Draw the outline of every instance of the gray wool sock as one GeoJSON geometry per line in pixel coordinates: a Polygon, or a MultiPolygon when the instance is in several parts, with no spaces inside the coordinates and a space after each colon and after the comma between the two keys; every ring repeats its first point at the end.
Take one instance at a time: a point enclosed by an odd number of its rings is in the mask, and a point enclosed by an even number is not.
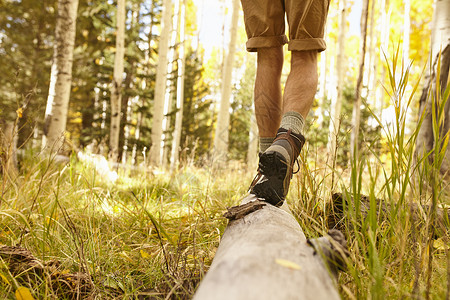
{"type": "Polygon", "coordinates": [[[302,134],[303,136],[303,129],[305,122],[304,118],[303,117],[300,113],[292,111],[289,111],[284,114],[282,118],[280,127],[288,130],[291,129],[293,133],[298,134],[302,134]]]}
{"type": "Polygon", "coordinates": [[[262,153],[266,151],[272,144],[275,138],[276,137],[260,137],[259,140],[259,151],[262,153]]]}
{"type": "MultiPolygon", "coordinates": [[[[293,131],[291,132],[298,135],[303,135],[303,129],[305,121],[301,114],[291,111],[284,114],[281,121],[280,128],[293,131]]],[[[298,158],[293,156],[293,150],[289,142],[285,139],[281,139],[273,143],[266,151],[272,151],[280,153],[286,160],[288,164],[294,159],[298,158]]]]}

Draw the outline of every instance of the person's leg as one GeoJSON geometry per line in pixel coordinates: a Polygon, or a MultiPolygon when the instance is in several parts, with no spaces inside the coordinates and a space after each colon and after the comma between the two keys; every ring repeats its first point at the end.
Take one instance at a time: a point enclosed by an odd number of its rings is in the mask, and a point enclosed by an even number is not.
{"type": "Polygon", "coordinates": [[[257,51],[257,68],[254,92],[255,113],[260,137],[260,152],[264,152],[272,143],[280,125],[282,110],[282,100],[281,85],[280,81],[283,64],[283,52],[282,47],[272,47],[268,48],[259,48],[257,51]]]}
{"type": "Polygon", "coordinates": [[[251,185],[250,192],[270,203],[277,206],[282,204],[288,192],[294,165],[305,141],[303,134],[304,121],[312,105],[317,86],[317,52],[325,50],[326,44],[323,38],[325,23],[329,5],[329,0],[306,0],[302,1],[286,0],[284,1],[289,27],[289,40],[288,50],[292,51],[291,70],[286,83],[283,100],[283,112],[280,126],[273,144],[260,155],[259,168],[258,173],[251,185]]]}
{"type": "Polygon", "coordinates": [[[295,112],[300,114],[304,118],[306,118],[312,106],[316,92],[318,80],[317,65],[317,50],[313,50],[309,51],[292,51],[291,62],[291,70],[286,82],[284,93],[283,110],[283,114],[290,112],[295,112]]]}
{"type": "Polygon", "coordinates": [[[283,113],[280,126],[275,141],[265,151],[260,157],[260,165],[261,173],[265,175],[255,184],[252,190],[258,196],[275,205],[280,205],[285,198],[288,191],[293,170],[293,166],[301,150],[305,141],[303,134],[303,127],[309,111],[313,103],[317,87],[318,78],[317,69],[317,50],[309,51],[293,51],[291,59],[291,70],[286,83],[283,100],[283,113]]]}

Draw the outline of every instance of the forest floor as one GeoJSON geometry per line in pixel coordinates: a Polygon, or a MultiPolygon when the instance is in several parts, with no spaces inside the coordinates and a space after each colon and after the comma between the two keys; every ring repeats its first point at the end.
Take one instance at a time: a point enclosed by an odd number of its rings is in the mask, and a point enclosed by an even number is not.
{"type": "MultiPolygon", "coordinates": [[[[35,155],[29,154],[23,162],[20,175],[14,179],[3,177],[0,210],[0,299],[53,299],[74,299],[78,296],[99,299],[190,299],[212,260],[228,221],[222,216],[227,207],[235,205],[246,195],[246,190],[254,174],[236,162],[231,170],[219,171],[191,166],[183,168],[174,173],[119,170],[118,176],[109,177],[91,162],[81,162],[74,155],[68,164],[57,163],[49,159],[37,160],[35,155]]],[[[359,212],[357,200],[344,207],[340,228],[347,238],[351,256],[347,272],[341,273],[338,282],[341,296],[351,299],[374,298],[428,297],[434,299],[448,299],[450,287],[450,255],[448,247],[448,223],[435,225],[432,210],[422,209],[418,215],[411,212],[409,203],[430,203],[436,201],[436,210],[448,206],[450,202],[445,193],[445,186],[439,186],[437,195],[423,185],[419,189],[410,178],[406,180],[380,162],[364,156],[347,170],[333,171],[321,161],[316,151],[305,149],[308,159],[302,159],[300,172],[295,175],[288,198],[289,205],[308,238],[320,236],[327,232],[330,222],[331,190],[338,190],[359,200],[362,193],[368,195],[371,207],[364,213],[359,212]]]]}

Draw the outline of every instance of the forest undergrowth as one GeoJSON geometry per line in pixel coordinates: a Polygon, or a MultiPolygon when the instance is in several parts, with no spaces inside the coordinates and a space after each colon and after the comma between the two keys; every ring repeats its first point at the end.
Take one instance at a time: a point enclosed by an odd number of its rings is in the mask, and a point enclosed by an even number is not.
{"type": "MultiPolygon", "coordinates": [[[[22,158],[19,176],[13,177],[3,174],[1,178],[0,229],[0,299],[159,299],[190,299],[212,261],[227,223],[222,215],[228,207],[240,204],[254,173],[237,162],[232,169],[217,171],[206,165],[199,167],[189,164],[175,172],[119,169],[117,178],[111,181],[92,164],[81,161],[74,154],[68,163],[57,162],[54,157],[44,158],[30,151],[22,158]]],[[[418,84],[409,95],[405,90],[409,69],[403,69],[398,76],[395,64],[390,67],[391,87],[386,89],[395,108],[397,122],[386,126],[375,116],[383,133],[382,149],[374,151],[370,145],[362,143],[348,167],[337,167],[324,156],[325,151],[310,144],[302,152],[300,172],[295,175],[287,201],[308,238],[324,235],[331,227],[340,229],[347,238],[350,256],[347,262],[347,271],[339,274],[338,287],[342,297],[350,299],[420,298],[431,299],[450,299],[450,265],[448,208],[450,204],[448,183],[440,169],[449,137],[437,134],[435,149],[422,158],[415,155],[416,141],[420,125],[410,133],[406,133],[406,115],[418,84]],[[333,192],[339,192],[344,200],[337,207],[333,200],[333,192]]],[[[443,95],[428,95],[435,98],[434,128],[439,131],[443,108],[450,92],[448,86],[443,95]]]]}

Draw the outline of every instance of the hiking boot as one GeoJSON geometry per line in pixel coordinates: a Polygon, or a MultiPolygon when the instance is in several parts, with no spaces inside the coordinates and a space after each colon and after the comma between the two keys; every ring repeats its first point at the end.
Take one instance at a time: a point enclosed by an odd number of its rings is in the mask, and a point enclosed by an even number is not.
{"type": "Polygon", "coordinates": [[[304,135],[296,134],[287,129],[279,128],[276,138],[271,146],[263,153],[259,154],[259,162],[258,173],[255,177],[249,189],[251,193],[271,204],[278,207],[282,205],[287,195],[291,179],[294,173],[293,168],[294,163],[298,162],[297,158],[305,141],[304,135]]]}

